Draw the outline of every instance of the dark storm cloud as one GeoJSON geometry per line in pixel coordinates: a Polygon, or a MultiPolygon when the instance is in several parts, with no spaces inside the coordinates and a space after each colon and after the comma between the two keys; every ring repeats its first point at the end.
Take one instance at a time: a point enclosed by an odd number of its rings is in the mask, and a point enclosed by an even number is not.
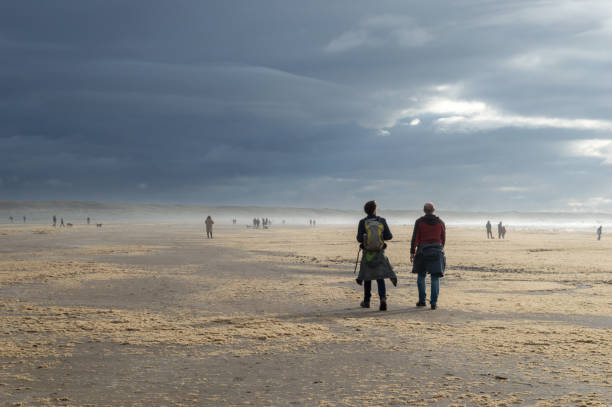
{"type": "Polygon", "coordinates": [[[410,207],[431,199],[450,209],[603,209],[612,196],[600,185],[610,176],[612,119],[609,115],[612,14],[605,2],[480,2],[339,1],[335,2],[237,1],[211,2],[67,1],[2,3],[0,11],[0,199],[80,199],[355,207],[364,199],[376,197],[390,207],[410,207]]]}

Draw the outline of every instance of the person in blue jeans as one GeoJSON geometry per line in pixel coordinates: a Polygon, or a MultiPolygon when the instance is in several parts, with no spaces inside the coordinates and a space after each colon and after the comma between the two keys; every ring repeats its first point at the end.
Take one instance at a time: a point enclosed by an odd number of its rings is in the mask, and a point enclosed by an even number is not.
{"type": "Polygon", "coordinates": [[[439,293],[439,280],[444,274],[446,258],[443,250],[445,243],[445,224],[441,219],[433,214],[435,210],[434,206],[431,202],[424,204],[424,209],[425,215],[417,220],[414,227],[411,243],[410,256],[410,260],[413,264],[413,268],[412,273],[418,274],[417,284],[419,299],[415,306],[419,307],[426,306],[426,275],[429,273],[431,277],[431,289],[430,304],[432,310],[436,310],[439,293]]]}
{"type": "MultiPolygon", "coordinates": [[[[431,283],[430,302],[432,309],[436,309],[439,292],[440,282],[439,284],[440,275],[436,274],[430,274],[431,283]]],[[[419,300],[417,306],[426,306],[426,272],[421,272],[423,273],[418,273],[417,282],[418,291],[419,295],[419,300]]]]}

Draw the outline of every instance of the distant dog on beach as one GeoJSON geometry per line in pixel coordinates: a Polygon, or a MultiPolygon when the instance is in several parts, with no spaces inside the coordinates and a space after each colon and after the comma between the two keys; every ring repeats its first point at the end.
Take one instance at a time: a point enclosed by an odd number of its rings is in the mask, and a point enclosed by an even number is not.
{"type": "Polygon", "coordinates": [[[99,223],[97,224],[96,225],[97,228],[102,228],[103,223],[102,225],[102,223],[99,223]]]}
{"type": "Polygon", "coordinates": [[[67,228],[68,227],[72,227],[74,225],[71,223],[66,223],[67,228]]]}

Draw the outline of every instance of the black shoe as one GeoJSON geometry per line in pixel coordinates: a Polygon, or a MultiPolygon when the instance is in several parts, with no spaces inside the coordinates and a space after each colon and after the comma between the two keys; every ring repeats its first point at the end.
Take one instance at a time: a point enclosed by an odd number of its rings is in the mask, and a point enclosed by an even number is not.
{"type": "Polygon", "coordinates": [[[381,297],[379,309],[381,311],[385,311],[387,310],[387,306],[386,299],[382,299],[381,297]]]}
{"type": "Polygon", "coordinates": [[[361,307],[366,308],[370,308],[370,301],[369,299],[367,300],[364,299],[360,304],[361,307]]]}
{"type": "Polygon", "coordinates": [[[422,307],[426,306],[426,303],[424,302],[417,302],[416,305],[418,307],[422,307]]]}
{"type": "Polygon", "coordinates": [[[434,310],[438,307],[437,306],[436,304],[432,304],[430,305],[432,310],[434,310]]]}

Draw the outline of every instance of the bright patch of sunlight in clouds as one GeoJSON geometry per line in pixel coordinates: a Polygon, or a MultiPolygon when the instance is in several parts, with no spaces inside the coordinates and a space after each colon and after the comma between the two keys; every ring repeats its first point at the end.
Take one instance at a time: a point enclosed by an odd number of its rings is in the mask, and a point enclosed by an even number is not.
{"type": "Polygon", "coordinates": [[[612,140],[608,139],[589,139],[585,140],[576,140],[569,143],[568,149],[568,153],[575,156],[592,157],[603,159],[603,164],[612,164],[612,140]]]}
{"type": "Polygon", "coordinates": [[[527,128],[550,128],[580,130],[608,131],[612,129],[612,121],[595,119],[572,118],[520,115],[502,111],[482,101],[476,100],[467,100],[456,98],[435,96],[427,99],[419,106],[401,111],[399,120],[420,115],[427,115],[437,117],[434,123],[439,131],[457,131],[464,132],[488,130],[508,127],[527,128]]]}

